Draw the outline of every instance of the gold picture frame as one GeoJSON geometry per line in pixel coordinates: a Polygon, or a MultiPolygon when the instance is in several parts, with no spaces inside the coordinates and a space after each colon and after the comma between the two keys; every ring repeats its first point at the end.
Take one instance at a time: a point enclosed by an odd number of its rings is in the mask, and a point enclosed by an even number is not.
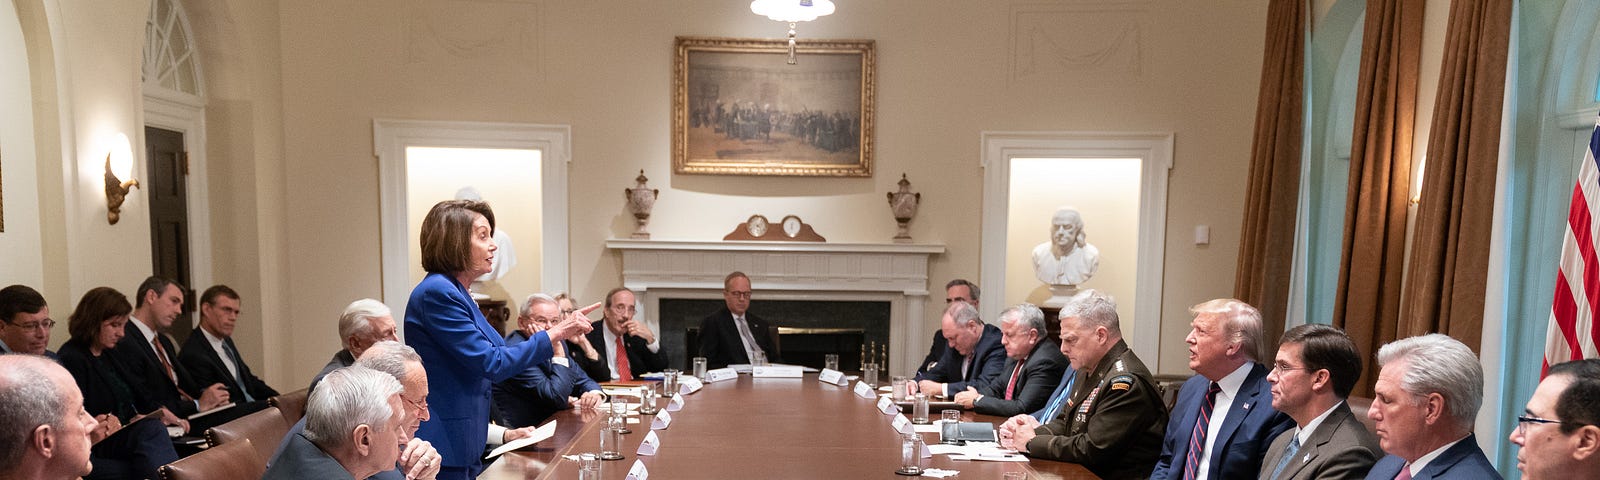
{"type": "Polygon", "coordinates": [[[674,173],[733,175],[871,177],[873,158],[875,82],[875,42],[871,40],[797,40],[797,64],[787,65],[788,47],[787,39],[748,39],[701,37],[676,37],[675,44],[672,121],[672,150],[674,173]]]}

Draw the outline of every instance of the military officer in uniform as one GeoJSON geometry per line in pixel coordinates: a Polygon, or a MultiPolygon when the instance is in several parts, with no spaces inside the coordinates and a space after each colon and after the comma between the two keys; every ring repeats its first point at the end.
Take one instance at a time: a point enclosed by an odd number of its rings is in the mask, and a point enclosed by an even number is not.
{"type": "Polygon", "coordinates": [[[1036,458],[1078,463],[1103,479],[1143,479],[1149,476],[1157,460],[1167,420],[1167,413],[1148,369],[1122,339],[1115,303],[1109,296],[1092,289],[1077,294],[1061,311],[1061,350],[1079,373],[1068,404],[1058,416],[1042,424],[1030,415],[1017,415],[1007,420],[999,430],[1002,445],[1036,458]]]}

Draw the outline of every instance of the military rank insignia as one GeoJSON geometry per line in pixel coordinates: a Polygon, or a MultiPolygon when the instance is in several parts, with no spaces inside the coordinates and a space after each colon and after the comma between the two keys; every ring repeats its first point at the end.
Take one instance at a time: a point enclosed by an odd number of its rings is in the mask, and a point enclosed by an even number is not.
{"type": "Polygon", "coordinates": [[[1110,382],[1109,388],[1114,391],[1125,391],[1130,390],[1133,383],[1133,377],[1130,375],[1121,375],[1113,378],[1110,382]]]}

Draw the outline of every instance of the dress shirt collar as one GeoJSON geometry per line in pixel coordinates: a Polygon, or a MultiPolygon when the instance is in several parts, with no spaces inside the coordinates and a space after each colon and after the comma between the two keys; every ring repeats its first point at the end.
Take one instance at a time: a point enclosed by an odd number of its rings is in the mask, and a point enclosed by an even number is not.
{"type": "Polygon", "coordinates": [[[137,318],[130,316],[129,319],[129,324],[134,325],[140,332],[144,339],[144,343],[151,343],[154,339],[157,332],[152,328],[137,318]]]}
{"type": "Polygon", "coordinates": [[[214,335],[204,328],[199,328],[200,331],[216,352],[220,353],[224,352],[223,347],[224,340],[221,338],[214,335]]]}
{"type": "Polygon", "coordinates": [[[1301,445],[1306,445],[1311,434],[1315,432],[1318,426],[1326,420],[1331,414],[1335,410],[1345,403],[1343,399],[1306,424],[1305,428],[1298,428],[1295,435],[1301,445]]]}
{"type": "Polygon", "coordinates": [[[1235,398],[1242,385],[1255,365],[1253,362],[1246,362],[1231,373],[1216,382],[1221,387],[1221,393],[1230,399],[1235,398]]]}
{"type": "Polygon", "coordinates": [[[1464,435],[1462,438],[1448,443],[1420,457],[1415,461],[1409,463],[1404,467],[1409,469],[1413,477],[1417,476],[1427,465],[1438,458],[1444,452],[1468,437],[1464,435]]]}

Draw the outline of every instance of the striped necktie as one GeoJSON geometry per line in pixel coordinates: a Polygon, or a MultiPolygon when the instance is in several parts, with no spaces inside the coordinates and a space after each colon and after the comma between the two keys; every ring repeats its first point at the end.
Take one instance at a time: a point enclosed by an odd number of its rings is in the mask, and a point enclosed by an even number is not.
{"type": "Polygon", "coordinates": [[[1217,383],[1211,382],[1192,433],[1185,464],[1183,480],[1192,480],[1197,477],[1197,471],[1203,457],[1209,423],[1209,418],[1212,412],[1216,396],[1221,390],[1217,383]]]}

